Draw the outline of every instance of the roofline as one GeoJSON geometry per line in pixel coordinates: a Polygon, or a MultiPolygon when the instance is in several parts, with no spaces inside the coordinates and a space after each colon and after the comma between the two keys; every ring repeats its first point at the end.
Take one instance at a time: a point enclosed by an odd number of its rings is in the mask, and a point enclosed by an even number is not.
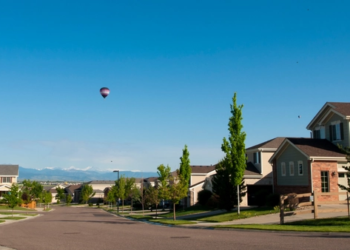
{"type": "Polygon", "coordinates": [[[208,172],[204,173],[193,173],[192,171],[191,176],[201,176],[210,174],[212,172],[217,171],[215,169],[208,172]]]}
{"type": "Polygon", "coordinates": [[[250,152],[258,150],[258,151],[263,152],[268,152],[275,151],[278,149],[276,148],[252,148],[254,149],[250,149],[246,150],[246,152],[250,152]]]}
{"type": "Polygon", "coordinates": [[[296,149],[301,153],[307,158],[310,159],[310,156],[306,154],[295,145],[289,140],[286,138],[283,143],[282,143],[277,151],[273,154],[269,160],[269,162],[271,165],[274,158],[275,158],[282,149],[286,143],[290,143],[288,144],[292,146],[296,149]]]}
{"type": "Polygon", "coordinates": [[[311,130],[310,128],[311,126],[314,122],[325,109],[327,106],[331,106],[333,108],[335,107],[333,106],[328,102],[327,101],[314,117],[307,126],[306,128],[307,130],[311,130]]]}
{"type": "Polygon", "coordinates": [[[336,111],[331,109],[332,110],[329,110],[323,118],[323,120],[322,118],[319,124],[322,124],[325,120],[325,119],[330,113],[334,113],[340,116],[344,119],[347,119],[345,118],[347,117],[342,114],[336,111]]]}
{"type": "Polygon", "coordinates": [[[332,160],[339,161],[343,161],[345,160],[346,162],[346,157],[325,157],[315,156],[311,156],[310,155],[309,160],[332,160]]]}
{"type": "Polygon", "coordinates": [[[205,179],[204,181],[202,181],[198,183],[192,185],[188,188],[190,189],[194,188],[201,184],[204,184],[205,183],[205,179]]]}
{"type": "Polygon", "coordinates": [[[260,175],[244,175],[243,178],[250,179],[260,179],[264,176],[260,175]]]}

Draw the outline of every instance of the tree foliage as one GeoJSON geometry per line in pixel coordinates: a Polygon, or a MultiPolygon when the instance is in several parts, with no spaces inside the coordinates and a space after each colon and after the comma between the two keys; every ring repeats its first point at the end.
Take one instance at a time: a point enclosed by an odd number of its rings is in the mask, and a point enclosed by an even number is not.
{"type": "MultiPolygon", "coordinates": [[[[213,176],[212,185],[213,183],[213,192],[219,196],[219,208],[225,209],[229,211],[234,208],[237,203],[238,198],[237,195],[237,185],[235,185],[231,182],[230,175],[228,168],[229,164],[228,165],[225,159],[221,161],[216,165],[216,175],[213,176]]],[[[240,198],[240,202],[242,202],[242,197],[246,196],[246,187],[244,184],[244,180],[242,180],[239,186],[240,198]]]]}
{"type": "Polygon", "coordinates": [[[63,200],[65,197],[65,190],[63,188],[59,187],[56,188],[57,193],[55,197],[57,200],[58,205],[62,199],[63,200]]]}
{"type": "Polygon", "coordinates": [[[4,194],[3,199],[7,205],[8,207],[12,209],[12,217],[13,215],[13,209],[17,206],[21,204],[21,201],[19,188],[17,184],[13,184],[10,189],[10,192],[6,194],[4,194]]]}
{"type": "Polygon", "coordinates": [[[179,170],[177,170],[177,175],[171,175],[169,179],[169,184],[170,182],[169,189],[169,199],[173,204],[173,219],[176,220],[176,216],[175,205],[178,204],[181,199],[187,196],[188,189],[186,184],[186,180],[181,175],[179,170]]]}
{"type": "Polygon", "coordinates": [[[185,149],[184,147],[183,152],[182,157],[180,157],[181,163],[180,161],[180,165],[179,172],[183,179],[184,185],[186,185],[186,189],[188,189],[189,183],[190,183],[191,171],[189,155],[189,152],[187,148],[187,145],[185,145],[185,149]]]}
{"type": "Polygon", "coordinates": [[[151,206],[154,205],[156,209],[156,216],[157,214],[157,209],[159,204],[161,200],[159,195],[159,191],[157,187],[154,187],[151,185],[147,188],[146,193],[147,199],[151,206]]]}
{"type": "Polygon", "coordinates": [[[159,165],[157,169],[158,169],[157,174],[158,172],[158,182],[159,180],[158,189],[160,199],[165,200],[169,199],[169,178],[171,174],[171,169],[169,166],[165,167],[162,163],[161,165],[159,165]]]}
{"type": "Polygon", "coordinates": [[[229,119],[228,129],[230,134],[229,139],[223,138],[223,143],[221,148],[225,155],[225,160],[226,170],[230,177],[230,181],[233,185],[237,185],[241,184],[246,166],[245,143],[246,133],[242,131],[243,126],[242,123],[242,111],[243,105],[237,106],[236,99],[236,93],[234,93],[233,101],[233,105],[230,105],[232,115],[229,119]]]}
{"type": "MultiPolygon", "coordinates": [[[[350,192],[350,167],[344,166],[343,167],[346,171],[347,169],[347,174],[346,172],[347,177],[348,187],[344,186],[345,185],[338,184],[338,186],[343,190],[347,190],[345,191],[350,192]]],[[[342,147],[340,144],[339,146],[340,150],[345,154],[346,154],[346,158],[349,163],[350,161],[350,147],[342,147]]]]}
{"type": "Polygon", "coordinates": [[[83,186],[81,192],[81,198],[82,202],[85,202],[87,204],[90,198],[92,198],[95,194],[91,185],[86,184],[84,185],[83,186]]]}
{"type": "Polygon", "coordinates": [[[66,204],[68,207],[71,203],[72,201],[72,197],[69,193],[66,198],[66,204]]]}
{"type": "Polygon", "coordinates": [[[40,183],[36,181],[25,180],[21,183],[23,184],[22,189],[22,199],[27,203],[31,201],[36,200],[40,198],[43,192],[43,187],[40,183]]]}
{"type": "Polygon", "coordinates": [[[135,178],[126,178],[122,175],[119,179],[120,180],[116,180],[115,183],[114,194],[115,194],[117,199],[121,199],[122,201],[122,212],[124,209],[124,202],[126,198],[128,198],[131,192],[132,188],[135,183],[135,178]]]}

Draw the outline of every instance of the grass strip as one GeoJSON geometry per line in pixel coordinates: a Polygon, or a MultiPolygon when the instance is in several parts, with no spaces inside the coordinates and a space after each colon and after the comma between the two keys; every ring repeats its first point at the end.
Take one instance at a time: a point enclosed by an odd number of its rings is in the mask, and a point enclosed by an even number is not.
{"type": "Polygon", "coordinates": [[[13,216],[14,217],[10,216],[6,216],[8,217],[3,217],[0,219],[7,220],[19,220],[24,219],[27,217],[13,216]]]}
{"type": "Polygon", "coordinates": [[[262,225],[258,224],[240,225],[231,225],[215,226],[215,228],[227,228],[246,229],[263,230],[282,231],[286,231],[309,232],[343,232],[350,233],[350,222],[349,218],[345,217],[339,218],[332,218],[312,220],[306,220],[287,223],[283,225],[262,225]]]}
{"type": "MultiPolygon", "coordinates": [[[[33,213],[25,213],[27,214],[21,213],[13,213],[14,214],[22,216],[36,216],[39,214],[33,213]]],[[[11,215],[13,214],[10,212],[0,212],[0,215],[11,215]]]]}
{"type": "Polygon", "coordinates": [[[153,219],[153,217],[148,215],[128,215],[130,216],[126,216],[134,219],[142,220],[142,219],[146,220],[153,219]]]}
{"type": "Polygon", "coordinates": [[[0,220],[0,224],[1,223],[5,222],[5,220],[0,220]]]}
{"type": "MultiPolygon", "coordinates": [[[[24,211],[22,210],[31,211],[37,211],[34,209],[30,209],[17,206],[17,208],[16,206],[13,210],[15,211],[17,210],[21,210],[24,211]]],[[[10,208],[6,205],[0,205],[0,210],[12,210],[11,208],[10,208]]]]}
{"type": "Polygon", "coordinates": [[[169,225],[175,225],[192,224],[196,224],[198,223],[190,221],[184,220],[177,220],[173,221],[175,220],[159,219],[151,219],[148,221],[152,222],[164,224],[169,225]]]}
{"type": "Polygon", "coordinates": [[[269,208],[263,207],[261,208],[255,208],[247,210],[242,210],[239,215],[236,211],[228,212],[223,214],[198,218],[197,219],[198,221],[213,222],[223,222],[253,217],[263,215],[278,213],[273,208],[269,208]]]}

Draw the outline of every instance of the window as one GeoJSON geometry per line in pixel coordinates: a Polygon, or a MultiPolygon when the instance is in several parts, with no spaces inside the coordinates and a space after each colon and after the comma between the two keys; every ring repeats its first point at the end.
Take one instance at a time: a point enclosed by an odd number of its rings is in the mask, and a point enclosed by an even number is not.
{"type": "Polygon", "coordinates": [[[345,177],[345,173],[339,173],[338,176],[340,178],[344,178],[345,177]]]}
{"type": "Polygon", "coordinates": [[[303,175],[303,161],[298,161],[298,175],[303,175]]]}
{"type": "Polygon", "coordinates": [[[260,158],[261,160],[260,156],[260,152],[255,152],[253,155],[254,159],[254,163],[260,163],[260,158]]]}
{"type": "Polygon", "coordinates": [[[1,182],[4,183],[12,183],[12,177],[1,177],[1,182]]]}
{"type": "Polygon", "coordinates": [[[286,167],[285,162],[282,162],[281,165],[281,174],[282,176],[286,176],[286,167]]]}
{"type": "Polygon", "coordinates": [[[327,171],[321,171],[321,188],[322,192],[329,192],[329,172],[327,171]]]}
{"type": "Polygon", "coordinates": [[[323,126],[318,126],[320,127],[316,127],[313,133],[314,133],[313,136],[313,138],[318,139],[324,139],[326,138],[325,133],[325,127],[323,126]]]}
{"type": "Polygon", "coordinates": [[[290,176],[294,176],[294,162],[290,161],[289,164],[289,172],[290,176]]]}
{"type": "Polygon", "coordinates": [[[343,140],[343,123],[342,123],[339,121],[335,122],[333,122],[329,127],[330,140],[332,141],[343,140]]]}

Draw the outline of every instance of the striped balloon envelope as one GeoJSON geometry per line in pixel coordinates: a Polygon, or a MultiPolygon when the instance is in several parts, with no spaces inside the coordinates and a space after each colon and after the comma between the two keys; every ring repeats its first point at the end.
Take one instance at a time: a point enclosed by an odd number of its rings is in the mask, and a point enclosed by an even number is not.
{"type": "Polygon", "coordinates": [[[104,87],[100,89],[100,93],[103,97],[104,98],[105,98],[109,95],[110,91],[107,87],[104,87]]]}

